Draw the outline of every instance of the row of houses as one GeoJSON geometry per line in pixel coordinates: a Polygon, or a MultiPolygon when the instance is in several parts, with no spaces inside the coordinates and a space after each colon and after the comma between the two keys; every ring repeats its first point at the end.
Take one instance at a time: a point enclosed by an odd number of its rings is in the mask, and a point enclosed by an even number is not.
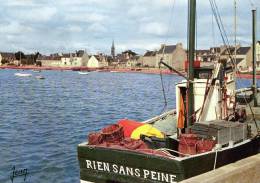
{"type": "Polygon", "coordinates": [[[9,52],[0,52],[0,66],[3,65],[18,65],[16,66],[25,65],[32,65],[36,63],[36,60],[40,54],[38,52],[34,54],[29,54],[25,55],[23,52],[19,51],[15,53],[9,52]]]}
{"type": "Polygon", "coordinates": [[[100,67],[104,67],[108,66],[107,59],[107,57],[102,54],[94,55],[90,56],[82,50],[80,50],[73,53],[56,53],[48,55],[49,56],[39,54],[39,53],[27,55],[21,52],[14,53],[6,52],[0,52],[0,65],[14,65],[18,66],[27,65],[35,65],[47,67],[81,67],[83,66],[96,68],[100,67]]]}
{"type": "Polygon", "coordinates": [[[113,57],[114,56],[106,55],[101,53],[93,55],[89,55],[85,52],[81,50],[81,52],[77,51],[75,53],[63,54],[52,54],[48,56],[40,56],[37,60],[37,62],[41,63],[42,66],[64,67],[80,67],[84,66],[90,68],[94,68],[119,67],[123,68],[128,67],[135,67],[137,64],[140,57],[134,52],[130,50],[127,50],[113,57]]]}
{"type": "MultiPolygon", "coordinates": [[[[196,60],[201,61],[203,65],[209,65],[206,63],[212,63],[212,64],[216,61],[220,61],[227,62],[231,61],[230,53],[234,59],[232,60],[236,60],[237,67],[239,71],[252,71],[252,47],[246,47],[239,45],[235,46],[237,47],[233,47],[227,48],[226,46],[214,47],[208,49],[200,50],[196,50],[195,56],[196,60]]],[[[159,67],[159,63],[162,58],[164,62],[178,70],[184,70],[184,64],[187,59],[187,51],[183,47],[181,43],[179,43],[175,45],[162,45],[158,51],[147,51],[139,60],[140,64],[144,67],[159,67]]],[[[258,41],[256,45],[256,64],[257,70],[260,70],[260,41],[258,41]]]]}
{"type": "Polygon", "coordinates": [[[74,52],[76,53],[58,53],[50,54],[49,56],[43,55],[39,56],[37,59],[37,63],[40,63],[37,65],[40,65],[46,67],[76,67],[87,66],[87,65],[89,58],[88,54],[81,50],[79,51],[74,52]]]}
{"type": "Polygon", "coordinates": [[[164,62],[169,65],[173,67],[178,70],[183,70],[184,68],[184,63],[187,59],[187,53],[185,49],[183,48],[182,43],[178,43],[175,45],[168,45],[162,44],[159,50],[157,51],[146,51],[146,53],[140,58],[140,62],[143,67],[159,67],[159,62],[160,62],[162,58],[164,62]]]}
{"type": "Polygon", "coordinates": [[[16,58],[14,53],[5,52],[1,52],[0,55],[0,65],[6,64],[9,63],[15,63],[17,59],[16,58]]]}
{"type": "MultiPolygon", "coordinates": [[[[252,54],[252,47],[250,46],[246,46],[246,47],[239,45],[235,46],[237,47],[232,46],[229,48],[223,46],[211,48],[208,50],[198,50],[197,53],[197,58],[202,61],[206,62],[219,61],[230,61],[233,57],[233,59],[236,63],[237,69],[240,71],[252,71],[252,59],[253,61],[252,54]],[[230,54],[233,55],[231,59],[230,54]]],[[[260,70],[260,41],[258,41],[256,45],[256,66],[257,70],[260,70]]]]}
{"type": "MultiPolygon", "coordinates": [[[[13,53],[0,53],[0,64],[13,64],[18,65],[35,64],[40,66],[51,67],[80,67],[84,66],[90,68],[114,67],[115,68],[132,68],[141,67],[158,68],[160,60],[163,59],[164,62],[178,70],[184,70],[185,61],[187,60],[187,51],[183,47],[182,43],[178,43],[175,45],[168,45],[162,44],[158,50],[150,51],[146,51],[143,55],[139,55],[131,50],[127,50],[119,54],[106,55],[104,54],[89,55],[83,50],[76,51],[73,53],[57,53],[48,55],[48,56],[39,54],[39,53],[29,55],[25,55],[21,52],[13,53]]],[[[241,71],[252,71],[252,47],[245,47],[238,45],[235,49],[235,47],[228,48],[224,46],[217,47],[213,47],[209,49],[201,50],[196,51],[195,59],[201,61],[205,65],[214,63],[214,61],[230,61],[230,54],[234,55],[236,51],[236,59],[237,68],[241,71]]],[[[256,52],[257,70],[260,70],[260,41],[258,41],[256,45],[256,52]]]]}

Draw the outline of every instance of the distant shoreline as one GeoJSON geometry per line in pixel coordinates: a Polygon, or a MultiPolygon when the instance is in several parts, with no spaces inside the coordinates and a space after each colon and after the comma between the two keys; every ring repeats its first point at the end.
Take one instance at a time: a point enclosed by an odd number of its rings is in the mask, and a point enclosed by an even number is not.
{"type": "MultiPolygon", "coordinates": [[[[109,72],[116,72],[131,73],[135,73],[154,74],[160,74],[160,73],[168,75],[173,75],[171,74],[177,75],[177,73],[170,71],[167,69],[161,69],[161,70],[157,68],[137,68],[133,69],[129,68],[97,68],[77,67],[50,67],[28,66],[0,66],[0,69],[7,69],[26,70],[58,70],[63,71],[63,70],[82,71],[90,71],[109,72]]],[[[246,73],[240,73],[236,76],[239,78],[246,79],[250,79],[252,78],[252,74],[246,73]]],[[[257,79],[260,79],[260,74],[259,72],[256,76],[257,79]]],[[[185,72],[182,73],[185,74],[185,72]]]]}

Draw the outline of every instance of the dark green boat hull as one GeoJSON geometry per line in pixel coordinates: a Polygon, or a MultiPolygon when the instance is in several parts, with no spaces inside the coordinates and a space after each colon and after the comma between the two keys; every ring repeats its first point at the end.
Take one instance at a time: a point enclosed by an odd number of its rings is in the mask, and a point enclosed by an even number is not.
{"type": "MultiPolygon", "coordinates": [[[[80,168],[80,179],[92,182],[101,183],[117,182],[128,183],[138,182],[143,183],[169,182],[171,183],[176,182],[213,170],[215,161],[216,153],[212,152],[180,160],[167,158],[130,151],[111,149],[99,147],[93,147],[85,145],[78,145],[78,156],[80,168]]],[[[236,161],[258,153],[259,153],[260,141],[258,137],[246,143],[218,152],[217,155],[216,168],[236,161]]]]}

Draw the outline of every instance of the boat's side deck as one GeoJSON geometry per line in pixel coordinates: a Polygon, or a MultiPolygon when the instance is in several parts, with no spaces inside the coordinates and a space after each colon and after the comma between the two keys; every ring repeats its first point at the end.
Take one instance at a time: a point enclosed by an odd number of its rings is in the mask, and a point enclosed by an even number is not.
{"type": "Polygon", "coordinates": [[[151,183],[160,182],[176,182],[178,179],[183,178],[183,173],[179,161],[159,156],[158,156],[130,151],[114,149],[88,146],[86,144],[78,146],[78,156],[80,168],[80,175],[82,180],[86,180],[96,182],[100,182],[110,180],[121,182],[147,182],[151,183]]]}
{"type": "Polygon", "coordinates": [[[252,140],[248,140],[237,144],[232,147],[228,147],[215,151],[208,152],[187,157],[170,158],[141,153],[132,151],[98,147],[85,145],[85,143],[78,146],[78,156],[80,167],[80,175],[82,180],[86,180],[94,182],[102,182],[107,183],[110,181],[114,181],[123,183],[142,182],[148,183],[163,182],[175,182],[200,174],[214,169],[215,168],[231,163],[244,158],[258,153],[260,145],[260,137],[252,140]],[[208,162],[202,164],[200,162],[208,162]]]}

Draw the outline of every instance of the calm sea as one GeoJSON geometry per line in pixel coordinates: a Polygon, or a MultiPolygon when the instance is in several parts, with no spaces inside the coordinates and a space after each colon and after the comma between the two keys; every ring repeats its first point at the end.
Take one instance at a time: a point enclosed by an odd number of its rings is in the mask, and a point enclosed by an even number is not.
{"type": "MultiPolygon", "coordinates": [[[[22,176],[13,178],[13,182],[41,183],[75,183],[79,182],[79,171],[77,159],[77,144],[85,141],[88,132],[98,130],[108,124],[113,123],[122,118],[127,118],[139,120],[145,120],[161,113],[165,108],[165,104],[162,89],[161,80],[159,75],[124,73],[115,73],[93,72],[88,75],[80,75],[76,72],[70,71],[44,71],[40,73],[35,73],[31,71],[23,71],[34,75],[32,77],[24,78],[15,76],[14,74],[21,71],[11,70],[0,70],[0,183],[8,183],[12,182],[10,176],[13,175],[13,169],[18,170],[27,169],[28,173],[26,177],[22,176]],[[43,80],[39,80],[34,77],[37,75],[42,75],[47,79],[43,80]]],[[[166,109],[171,109],[175,104],[175,84],[182,79],[177,76],[172,75],[170,76],[163,76],[164,86],[167,99],[167,105],[166,109]]],[[[239,87],[250,86],[250,80],[239,80],[239,87]]]]}

